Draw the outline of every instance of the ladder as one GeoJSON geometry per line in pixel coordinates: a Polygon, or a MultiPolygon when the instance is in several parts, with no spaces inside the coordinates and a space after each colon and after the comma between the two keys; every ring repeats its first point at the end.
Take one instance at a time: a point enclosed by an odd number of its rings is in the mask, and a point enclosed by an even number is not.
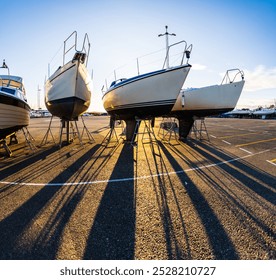
{"type": "Polygon", "coordinates": [[[125,135],[125,129],[123,121],[113,116],[110,116],[110,120],[109,127],[108,131],[102,142],[102,144],[105,143],[107,144],[111,142],[111,138],[112,140],[115,135],[115,142],[118,142],[119,140],[116,130],[118,127],[122,129],[121,130],[120,138],[125,135]]]}
{"type": "Polygon", "coordinates": [[[149,143],[156,142],[157,142],[157,140],[153,129],[153,125],[154,119],[145,119],[135,118],[136,122],[135,129],[132,137],[131,144],[134,147],[138,146],[139,139],[139,135],[142,135],[142,143],[145,140],[149,140],[149,143]],[[139,132],[139,130],[141,122],[143,122],[144,126],[143,132],[139,132]],[[145,135],[148,135],[148,138],[145,138],[145,135]]]}
{"type": "Polygon", "coordinates": [[[35,140],[30,133],[27,127],[24,127],[21,129],[24,135],[26,142],[26,143],[32,152],[35,152],[37,149],[36,145],[34,144],[35,140]]]}
{"type": "Polygon", "coordinates": [[[170,142],[170,141],[173,135],[175,140],[176,138],[177,140],[176,128],[177,130],[177,123],[175,118],[167,117],[163,117],[159,127],[158,134],[159,137],[164,141],[170,142]],[[161,138],[160,136],[161,134],[161,138]]]}
{"type": "Polygon", "coordinates": [[[203,133],[206,135],[207,141],[210,141],[209,135],[207,130],[205,122],[205,118],[195,118],[195,120],[191,130],[190,135],[193,133],[194,133],[195,138],[200,141],[204,140],[203,133]]]}

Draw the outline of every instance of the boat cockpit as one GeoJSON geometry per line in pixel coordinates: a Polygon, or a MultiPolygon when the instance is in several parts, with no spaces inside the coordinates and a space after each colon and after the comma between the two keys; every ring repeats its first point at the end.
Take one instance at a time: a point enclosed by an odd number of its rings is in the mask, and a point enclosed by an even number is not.
{"type": "Polygon", "coordinates": [[[120,83],[127,80],[127,78],[121,78],[117,80],[116,80],[111,83],[110,87],[112,87],[118,84],[119,83],[120,83]]]}
{"type": "Polygon", "coordinates": [[[25,95],[25,89],[22,82],[22,78],[17,76],[5,75],[0,75],[0,91],[6,94],[10,94],[11,95],[27,101],[25,95]]]}

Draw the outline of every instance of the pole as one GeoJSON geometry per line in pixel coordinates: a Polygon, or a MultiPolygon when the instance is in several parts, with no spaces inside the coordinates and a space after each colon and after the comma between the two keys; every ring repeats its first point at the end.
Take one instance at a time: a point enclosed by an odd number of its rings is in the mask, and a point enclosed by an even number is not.
{"type": "Polygon", "coordinates": [[[169,41],[168,37],[169,33],[167,32],[168,26],[165,26],[166,30],[165,34],[166,38],[166,52],[168,56],[167,57],[167,68],[169,68],[169,57],[168,53],[169,45],[169,41]]]}
{"type": "Polygon", "coordinates": [[[166,36],[166,64],[168,69],[169,67],[169,56],[168,52],[169,48],[169,40],[168,36],[170,35],[171,36],[176,36],[176,34],[174,33],[168,33],[168,27],[167,25],[165,26],[166,32],[163,34],[159,34],[158,37],[165,36],[166,36]]]}
{"type": "Polygon", "coordinates": [[[37,101],[38,105],[37,103],[38,109],[41,109],[40,104],[40,94],[41,88],[40,90],[39,86],[38,84],[37,97],[37,101]]]}
{"type": "Polygon", "coordinates": [[[138,75],[140,75],[139,68],[139,62],[137,57],[137,67],[138,75]]]}

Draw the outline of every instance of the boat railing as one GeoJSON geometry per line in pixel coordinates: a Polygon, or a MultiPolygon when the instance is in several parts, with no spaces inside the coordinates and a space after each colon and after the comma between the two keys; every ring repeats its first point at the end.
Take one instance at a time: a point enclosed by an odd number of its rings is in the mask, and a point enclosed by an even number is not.
{"type": "MultiPolygon", "coordinates": [[[[177,61],[181,63],[177,63],[177,65],[183,65],[185,58],[187,58],[186,63],[188,63],[193,46],[191,43],[189,46],[185,40],[178,42],[171,45],[167,48],[166,53],[165,62],[163,57],[161,59],[160,55],[165,49],[161,49],[142,56],[135,59],[136,65],[136,71],[134,68],[134,60],[129,64],[124,65],[119,67],[108,75],[109,80],[111,76],[113,77],[112,81],[112,85],[114,85],[114,82],[119,82],[117,77],[119,76],[117,72],[124,72],[119,75],[125,77],[129,73],[125,73],[123,69],[132,69],[132,76],[139,75],[143,73],[152,72],[155,70],[149,67],[154,65],[155,69],[164,69],[166,62],[169,69],[168,65],[171,67],[169,63],[169,58],[177,57],[177,61]],[[170,50],[177,45],[181,48],[174,48],[173,54],[170,50]],[[145,64],[140,62],[146,58],[148,60],[145,64]],[[144,68],[141,72],[141,66],[147,69],[146,72],[144,68]],[[164,67],[160,68],[160,63],[162,66],[163,60],[164,62],[163,66],[164,67]],[[184,44],[184,48],[182,48],[181,44],[184,44]],[[151,58],[149,61],[149,56],[151,58]]],[[[107,79],[105,79],[105,84],[102,88],[103,95],[109,87],[107,79]]],[[[170,63],[173,64],[175,63],[170,63]]]]}
{"type": "Polygon", "coordinates": [[[235,69],[231,69],[227,70],[225,75],[221,83],[221,85],[224,84],[233,83],[236,79],[236,78],[240,76],[242,81],[243,79],[244,81],[244,72],[241,70],[237,68],[233,68],[235,69]]]}
{"type": "Polygon", "coordinates": [[[89,38],[87,33],[85,33],[85,35],[82,48],[81,52],[85,53],[86,55],[86,63],[85,65],[87,66],[88,59],[90,51],[90,43],[89,38]]]}
{"type": "Polygon", "coordinates": [[[85,65],[87,66],[90,49],[90,42],[88,36],[88,35],[86,32],[85,34],[81,51],[77,50],[77,32],[75,31],[71,33],[64,42],[63,57],[63,67],[65,63],[65,58],[68,53],[69,53],[73,48],[75,52],[84,53],[85,55],[85,61],[86,59],[85,65]]]}
{"type": "Polygon", "coordinates": [[[170,67],[169,60],[170,56],[170,52],[171,48],[176,46],[177,45],[184,44],[184,48],[182,53],[182,57],[181,60],[180,65],[183,65],[185,57],[186,57],[187,61],[185,62],[188,63],[193,46],[191,43],[188,47],[187,41],[183,40],[168,46],[166,53],[166,56],[163,65],[163,69],[164,69],[166,65],[166,68],[168,68],[170,67]]]}

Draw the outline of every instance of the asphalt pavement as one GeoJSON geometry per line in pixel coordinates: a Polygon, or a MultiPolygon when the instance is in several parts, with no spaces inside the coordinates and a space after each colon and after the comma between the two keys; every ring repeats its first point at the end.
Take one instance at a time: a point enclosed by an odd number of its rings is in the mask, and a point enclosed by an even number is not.
{"type": "Polygon", "coordinates": [[[123,131],[123,124],[118,123],[115,132],[110,134],[108,116],[84,117],[85,129],[81,120],[77,121],[81,142],[75,127],[73,143],[59,145],[60,120],[54,117],[46,140],[45,138],[50,118],[32,119],[28,130],[33,139],[29,138],[32,145],[27,144],[22,132],[17,132],[19,143],[10,146],[13,153],[11,157],[6,157],[4,149],[0,149],[0,259],[62,259],[66,260],[89,259],[125,259],[129,260],[168,259],[263,259],[276,259],[275,226],[276,180],[276,120],[223,119],[209,118],[203,123],[197,120],[197,127],[186,142],[178,142],[176,132],[160,129],[161,118],[156,121],[154,135],[145,128],[145,123],[141,124],[136,145],[124,142],[123,131]]]}

